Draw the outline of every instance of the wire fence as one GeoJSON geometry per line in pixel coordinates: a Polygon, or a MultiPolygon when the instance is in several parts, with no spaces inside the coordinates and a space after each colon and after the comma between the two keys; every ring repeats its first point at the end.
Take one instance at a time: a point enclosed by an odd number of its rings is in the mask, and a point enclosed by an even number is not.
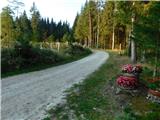
{"type": "MultiPolygon", "coordinates": [[[[59,51],[60,49],[64,49],[68,47],[69,45],[69,43],[67,42],[32,42],[31,40],[30,44],[34,47],[37,47],[41,49],[48,49],[55,50],[59,51]]],[[[2,42],[1,40],[1,46],[2,50],[4,48],[15,48],[13,47],[17,44],[18,44],[20,43],[16,41],[12,41],[8,42],[9,41],[6,42],[2,42]]]]}

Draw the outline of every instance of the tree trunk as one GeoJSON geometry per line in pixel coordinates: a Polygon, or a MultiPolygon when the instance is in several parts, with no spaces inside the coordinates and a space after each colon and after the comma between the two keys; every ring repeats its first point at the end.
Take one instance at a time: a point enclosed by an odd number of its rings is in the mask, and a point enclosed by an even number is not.
{"type": "Polygon", "coordinates": [[[155,64],[153,72],[153,77],[156,77],[157,73],[157,65],[158,59],[156,54],[155,59],[155,64]]]}
{"type": "MultiPolygon", "coordinates": [[[[155,64],[153,73],[153,77],[156,77],[157,73],[157,68],[158,70],[157,66],[159,55],[159,40],[160,36],[159,38],[160,35],[158,33],[157,38],[155,45],[155,49],[156,47],[155,52],[155,64]]],[[[160,33],[160,29],[159,27],[159,31],[160,33]]]]}
{"type": "Polygon", "coordinates": [[[99,44],[99,9],[98,11],[98,20],[97,24],[98,22],[97,29],[97,41],[96,48],[98,48],[99,44]]]}
{"type": "Polygon", "coordinates": [[[127,26],[126,29],[126,42],[127,54],[130,58],[131,55],[131,31],[127,26]]]}
{"type": "MultiPolygon", "coordinates": [[[[132,26],[131,39],[131,61],[134,65],[136,62],[136,44],[134,38],[134,33],[133,35],[134,31],[134,25],[135,17],[133,16],[131,20],[132,22],[132,26]]],[[[133,7],[135,3],[136,2],[133,2],[133,7]]],[[[132,14],[133,14],[133,13],[132,12],[132,14]]]]}
{"type": "Polygon", "coordinates": [[[145,50],[142,51],[142,56],[141,61],[143,64],[146,60],[145,55],[145,50]]]}
{"type": "Polygon", "coordinates": [[[115,39],[115,32],[114,25],[113,23],[113,27],[112,40],[112,51],[114,49],[115,39]]]}
{"type": "Polygon", "coordinates": [[[91,15],[91,11],[89,9],[89,47],[91,47],[92,41],[92,22],[91,15]]]}
{"type": "Polygon", "coordinates": [[[124,49],[126,49],[128,44],[129,39],[127,38],[129,38],[129,34],[126,27],[123,29],[125,29],[125,33],[123,34],[125,34],[124,39],[124,49]]]}
{"type": "Polygon", "coordinates": [[[87,37],[85,40],[85,46],[88,47],[87,41],[87,37]]]}
{"type": "Polygon", "coordinates": [[[131,61],[134,65],[136,62],[136,47],[135,42],[132,37],[131,44],[131,61]]]}

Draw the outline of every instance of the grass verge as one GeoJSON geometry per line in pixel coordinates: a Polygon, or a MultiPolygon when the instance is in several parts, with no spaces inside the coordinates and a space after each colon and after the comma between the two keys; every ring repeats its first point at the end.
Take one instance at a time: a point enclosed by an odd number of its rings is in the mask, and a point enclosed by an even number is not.
{"type": "Polygon", "coordinates": [[[123,56],[119,56],[118,54],[114,53],[110,53],[110,57],[102,67],[101,67],[87,78],[82,83],[74,85],[71,89],[67,90],[66,102],[62,104],[57,105],[55,108],[49,110],[48,112],[49,116],[43,120],[144,120],[148,118],[153,118],[156,120],[159,116],[160,107],[156,107],[160,105],[158,105],[150,102],[145,99],[146,95],[141,93],[143,91],[141,91],[134,96],[128,92],[124,91],[120,94],[115,94],[116,92],[115,80],[118,74],[120,74],[120,67],[124,64],[125,64],[129,63],[129,59],[127,57],[123,56]]]}

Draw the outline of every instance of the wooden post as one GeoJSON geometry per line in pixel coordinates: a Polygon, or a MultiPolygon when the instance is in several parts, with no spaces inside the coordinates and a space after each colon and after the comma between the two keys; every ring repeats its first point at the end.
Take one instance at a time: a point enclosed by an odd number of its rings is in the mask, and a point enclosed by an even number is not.
{"type": "Polygon", "coordinates": [[[121,55],[121,42],[119,45],[119,55],[121,55]]]}
{"type": "Polygon", "coordinates": [[[59,52],[60,48],[60,42],[56,42],[56,44],[58,52],[59,52]]]}
{"type": "Polygon", "coordinates": [[[50,49],[52,49],[52,42],[50,42],[50,49]]]}
{"type": "Polygon", "coordinates": [[[43,49],[42,44],[42,42],[40,42],[40,49],[43,49]]]}

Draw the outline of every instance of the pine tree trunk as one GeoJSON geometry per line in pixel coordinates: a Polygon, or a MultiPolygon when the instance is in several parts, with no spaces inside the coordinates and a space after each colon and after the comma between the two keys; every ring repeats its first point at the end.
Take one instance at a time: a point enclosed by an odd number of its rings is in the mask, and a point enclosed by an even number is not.
{"type": "Polygon", "coordinates": [[[113,24],[113,28],[112,39],[112,51],[114,49],[115,37],[115,31],[114,26],[113,24]]]}
{"type": "Polygon", "coordinates": [[[153,72],[153,77],[156,77],[157,73],[157,62],[158,60],[156,55],[155,58],[155,64],[153,72]]]}
{"type": "Polygon", "coordinates": [[[97,24],[98,22],[97,29],[97,41],[96,48],[98,48],[99,44],[99,9],[98,11],[98,20],[97,24]]]}
{"type": "Polygon", "coordinates": [[[127,54],[130,58],[131,55],[131,36],[130,38],[131,34],[131,31],[127,26],[126,31],[126,42],[127,54]]]}
{"type": "Polygon", "coordinates": [[[141,61],[142,63],[146,61],[145,54],[145,50],[142,51],[142,56],[141,61]]]}
{"type": "Polygon", "coordinates": [[[85,41],[85,46],[88,47],[87,40],[86,38],[85,41]]]}
{"type": "Polygon", "coordinates": [[[134,65],[136,62],[136,47],[135,42],[132,38],[131,43],[131,61],[134,65]]]}
{"type": "Polygon", "coordinates": [[[92,26],[91,13],[89,9],[89,47],[91,47],[92,41],[92,26]]]}
{"type": "MultiPolygon", "coordinates": [[[[155,45],[155,49],[156,47],[155,52],[155,64],[153,73],[153,77],[156,77],[157,73],[157,66],[159,55],[158,50],[159,52],[159,38],[160,38],[158,33],[157,38],[155,45]]],[[[160,29],[159,27],[159,31],[160,33],[160,29]]]]}
{"type": "Polygon", "coordinates": [[[125,48],[128,48],[129,44],[129,33],[126,28],[125,33],[125,48]]]}

